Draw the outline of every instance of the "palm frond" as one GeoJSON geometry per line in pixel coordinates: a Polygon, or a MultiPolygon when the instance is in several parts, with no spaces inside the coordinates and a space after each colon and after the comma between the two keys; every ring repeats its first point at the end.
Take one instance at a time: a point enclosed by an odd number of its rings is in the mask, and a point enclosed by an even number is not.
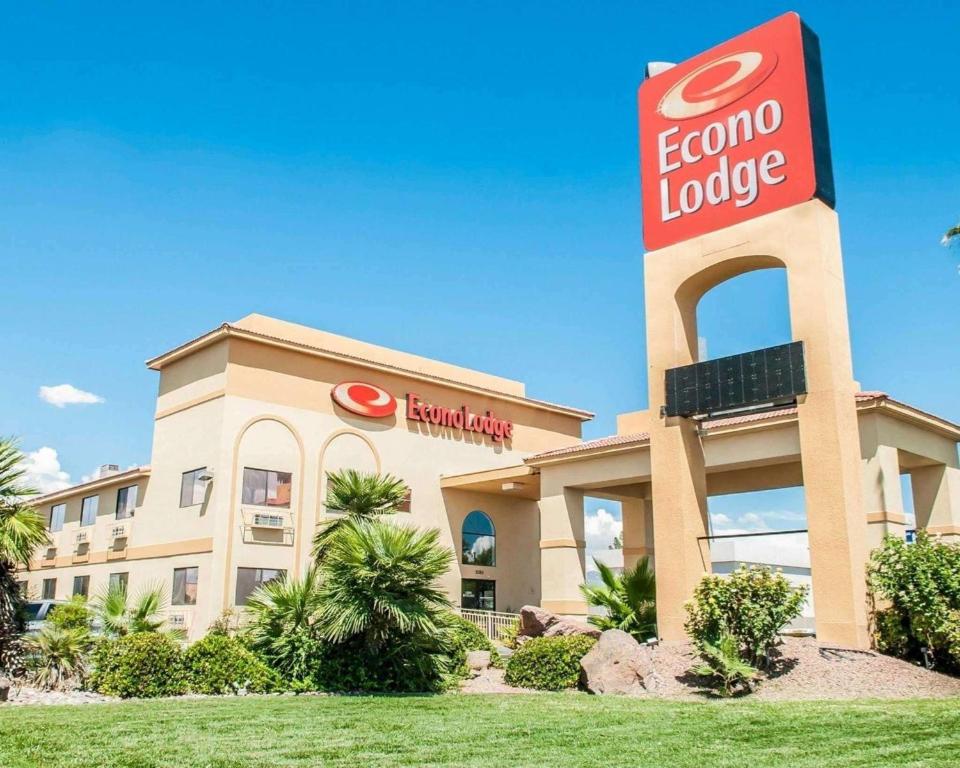
{"type": "Polygon", "coordinates": [[[0,560],[26,565],[36,549],[48,541],[45,521],[28,500],[38,492],[24,481],[26,474],[23,464],[24,457],[14,438],[0,438],[0,560]]]}
{"type": "Polygon", "coordinates": [[[640,558],[634,567],[618,575],[607,565],[595,559],[594,561],[602,581],[601,585],[581,585],[581,592],[589,605],[603,609],[603,614],[592,614],[587,621],[601,629],[618,629],[628,632],[639,641],[644,641],[656,635],[656,591],[655,576],[647,558],[640,558]]]}

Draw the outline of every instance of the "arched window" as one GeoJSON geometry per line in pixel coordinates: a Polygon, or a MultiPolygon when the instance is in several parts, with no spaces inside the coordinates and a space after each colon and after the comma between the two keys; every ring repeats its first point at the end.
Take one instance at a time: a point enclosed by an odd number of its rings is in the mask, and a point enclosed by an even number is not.
{"type": "Polygon", "coordinates": [[[482,511],[474,510],[468,514],[464,521],[462,529],[462,563],[467,564],[495,566],[495,529],[489,516],[482,511]]]}

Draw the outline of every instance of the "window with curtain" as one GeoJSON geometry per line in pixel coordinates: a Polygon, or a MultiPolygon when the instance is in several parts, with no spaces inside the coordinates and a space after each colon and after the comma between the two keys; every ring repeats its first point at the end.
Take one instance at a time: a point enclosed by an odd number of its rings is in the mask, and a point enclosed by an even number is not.
{"type": "Polygon", "coordinates": [[[81,506],[81,514],[80,525],[83,526],[95,525],[99,504],[99,496],[90,496],[83,498],[81,506]]]}
{"type": "Polygon", "coordinates": [[[261,586],[272,581],[283,577],[286,572],[282,569],[258,568],[238,567],[237,574],[235,601],[235,605],[240,606],[246,605],[249,596],[261,586]]]}
{"type": "Polygon", "coordinates": [[[246,505],[289,508],[291,500],[292,477],[291,473],[251,468],[244,468],[243,474],[242,503],[246,505]]]}
{"type": "Polygon", "coordinates": [[[175,568],[173,574],[173,584],[171,604],[176,605],[195,605],[197,598],[198,572],[198,567],[188,567],[184,568],[175,568]]]}
{"type": "Polygon", "coordinates": [[[494,566],[496,561],[495,552],[495,529],[489,516],[482,511],[474,510],[468,514],[464,521],[462,529],[462,562],[466,564],[494,566]]]}
{"type": "Polygon", "coordinates": [[[73,589],[72,593],[74,596],[79,595],[85,597],[89,597],[89,575],[85,575],[81,576],[75,576],[73,582],[73,589]]]}
{"type": "Polygon", "coordinates": [[[66,506],[65,502],[60,504],[54,505],[50,508],[49,530],[53,532],[61,531],[65,522],[66,506]]]}
{"type": "Polygon", "coordinates": [[[204,500],[206,489],[206,482],[199,478],[206,473],[206,466],[182,473],[180,500],[180,508],[202,504],[204,500]]]}
{"type": "Polygon", "coordinates": [[[125,487],[118,490],[116,508],[116,519],[125,519],[133,516],[137,504],[138,496],[138,488],[135,484],[134,486],[125,487]]]}

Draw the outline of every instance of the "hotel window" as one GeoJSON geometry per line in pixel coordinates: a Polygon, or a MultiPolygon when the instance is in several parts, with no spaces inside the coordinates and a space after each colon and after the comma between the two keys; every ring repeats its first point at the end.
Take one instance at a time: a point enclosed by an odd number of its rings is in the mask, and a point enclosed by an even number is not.
{"type": "Polygon", "coordinates": [[[82,576],[75,576],[73,582],[73,589],[72,593],[74,596],[81,595],[84,597],[88,597],[89,591],[89,575],[84,575],[82,576]]]}
{"type": "Polygon", "coordinates": [[[462,529],[462,562],[466,564],[494,566],[496,561],[495,554],[495,530],[491,519],[483,511],[475,510],[468,514],[464,521],[462,529]]]}
{"type": "Polygon", "coordinates": [[[109,575],[108,589],[112,591],[120,587],[125,593],[127,590],[129,572],[116,572],[109,575]]]}
{"type": "Polygon", "coordinates": [[[292,477],[291,473],[251,468],[244,468],[242,494],[242,503],[246,505],[290,508],[292,477]]]}
{"type": "Polygon", "coordinates": [[[137,504],[138,496],[138,486],[135,485],[118,489],[115,519],[125,519],[133,516],[137,504]]]}
{"type": "Polygon", "coordinates": [[[54,578],[43,579],[41,595],[42,599],[49,600],[55,599],[56,593],[56,584],[57,580],[54,578]]]}
{"type": "Polygon", "coordinates": [[[80,526],[89,526],[95,524],[98,511],[99,501],[99,496],[86,497],[82,500],[80,526]]]}
{"type": "Polygon", "coordinates": [[[206,474],[206,467],[203,467],[183,473],[182,477],[180,499],[180,508],[202,504],[204,500],[206,488],[206,481],[199,479],[206,474]]]}
{"type": "Polygon", "coordinates": [[[174,568],[173,577],[172,605],[195,605],[197,598],[198,567],[174,568]]]}
{"type": "Polygon", "coordinates": [[[239,567],[237,571],[237,578],[235,598],[235,605],[240,606],[246,605],[248,598],[260,587],[274,580],[283,578],[286,572],[281,569],[257,568],[251,568],[239,567]]]}
{"type": "Polygon", "coordinates": [[[54,532],[61,531],[64,525],[66,510],[66,503],[53,505],[50,510],[49,531],[54,532]]]}
{"type": "Polygon", "coordinates": [[[461,604],[462,609],[493,611],[496,610],[496,582],[491,580],[462,579],[461,604]]]}

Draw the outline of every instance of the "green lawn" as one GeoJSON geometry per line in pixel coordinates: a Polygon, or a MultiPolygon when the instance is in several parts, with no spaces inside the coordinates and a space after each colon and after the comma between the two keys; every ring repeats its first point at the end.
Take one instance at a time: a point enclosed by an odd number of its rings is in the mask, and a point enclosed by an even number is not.
{"type": "Polygon", "coordinates": [[[956,766],[960,761],[960,700],[887,702],[765,704],[747,701],[695,703],[671,703],[559,694],[532,696],[344,697],[282,697],[164,701],[68,707],[0,708],[0,767],[41,766],[172,766],[178,768],[205,766],[347,766],[354,768],[373,766],[545,766],[646,766],[716,768],[727,766],[846,766],[956,766]]]}

